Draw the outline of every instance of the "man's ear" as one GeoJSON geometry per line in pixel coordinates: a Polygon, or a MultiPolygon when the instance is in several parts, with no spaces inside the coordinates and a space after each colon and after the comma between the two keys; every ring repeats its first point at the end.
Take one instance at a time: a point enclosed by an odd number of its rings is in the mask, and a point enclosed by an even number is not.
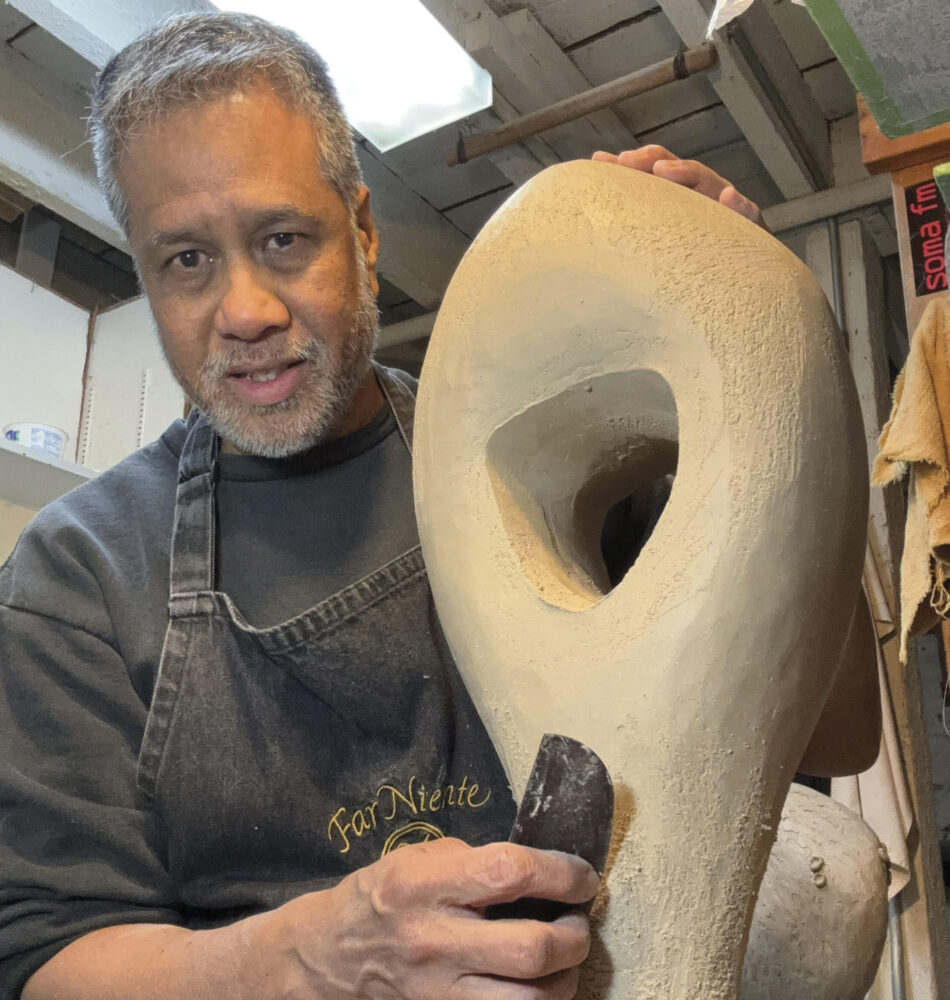
{"type": "Polygon", "coordinates": [[[366,260],[368,277],[375,296],[378,295],[379,288],[376,270],[378,255],[379,241],[378,232],[370,208],[370,191],[365,185],[360,188],[356,198],[355,209],[359,241],[366,260]]]}

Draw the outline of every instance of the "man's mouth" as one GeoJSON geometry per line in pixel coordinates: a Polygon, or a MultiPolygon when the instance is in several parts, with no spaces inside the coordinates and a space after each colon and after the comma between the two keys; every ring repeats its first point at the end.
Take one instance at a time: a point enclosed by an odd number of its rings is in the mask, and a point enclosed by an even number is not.
{"type": "Polygon", "coordinates": [[[265,367],[257,365],[252,368],[232,368],[226,373],[229,377],[246,379],[257,382],[269,382],[274,380],[285,371],[302,363],[300,359],[265,367]]]}
{"type": "Polygon", "coordinates": [[[261,405],[266,405],[283,402],[297,389],[302,359],[283,362],[257,363],[250,365],[235,366],[226,371],[226,376],[240,396],[249,402],[261,405]]]}

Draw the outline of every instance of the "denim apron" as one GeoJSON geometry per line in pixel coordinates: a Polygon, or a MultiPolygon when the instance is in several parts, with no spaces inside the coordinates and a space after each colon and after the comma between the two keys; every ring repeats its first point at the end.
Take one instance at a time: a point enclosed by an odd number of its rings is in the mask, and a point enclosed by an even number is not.
{"type": "MultiPolygon", "coordinates": [[[[215,509],[218,439],[205,418],[193,414],[181,455],[171,553],[169,619],[154,694],[139,756],[138,787],[162,820],[167,836],[167,867],[185,913],[209,922],[277,906],[303,893],[331,885],[345,875],[406,844],[452,835],[474,844],[507,839],[515,808],[503,769],[460,678],[438,622],[420,548],[414,548],[289,621],[264,630],[251,627],[225,593],[215,591],[215,509]]],[[[375,369],[407,447],[411,447],[414,396],[409,383],[384,368],[375,369]]]]}

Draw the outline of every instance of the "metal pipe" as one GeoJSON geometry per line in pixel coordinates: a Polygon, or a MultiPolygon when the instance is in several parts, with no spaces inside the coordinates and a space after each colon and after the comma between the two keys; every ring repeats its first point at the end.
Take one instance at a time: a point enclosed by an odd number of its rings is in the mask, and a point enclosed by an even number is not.
{"type": "Polygon", "coordinates": [[[902,927],[900,918],[901,912],[898,897],[894,897],[889,901],[888,918],[888,937],[890,948],[890,963],[892,1000],[906,1000],[904,965],[902,927]]]}
{"type": "Polygon", "coordinates": [[[709,70],[715,65],[717,58],[714,43],[706,43],[697,47],[685,50],[672,57],[504,124],[494,130],[469,136],[460,136],[457,147],[446,155],[446,163],[451,167],[502,148],[520,140],[584,116],[620,101],[657,88],[667,83],[709,70]]]}
{"type": "Polygon", "coordinates": [[[833,307],[838,325],[845,339],[845,346],[850,350],[850,338],[847,326],[847,319],[843,288],[843,269],[842,265],[840,236],[837,218],[829,218],[826,223],[829,236],[830,247],[833,307]]]}

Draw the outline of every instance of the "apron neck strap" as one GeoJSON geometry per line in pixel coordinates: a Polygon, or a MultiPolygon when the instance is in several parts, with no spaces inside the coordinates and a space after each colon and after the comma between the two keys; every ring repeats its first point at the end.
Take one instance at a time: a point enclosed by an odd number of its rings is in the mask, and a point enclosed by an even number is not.
{"type": "Polygon", "coordinates": [[[379,384],[392,410],[402,437],[409,451],[412,452],[414,415],[417,382],[407,374],[394,369],[387,368],[374,361],[373,366],[379,384]]]}
{"type": "Polygon", "coordinates": [[[180,594],[190,594],[213,589],[215,572],[214,557],[215,515],[214,492],[218,469],[218,437],[205,417],[196,409],[189,415],[186,436],[179,462],[169,581],[170,597],[180,594]]]}

